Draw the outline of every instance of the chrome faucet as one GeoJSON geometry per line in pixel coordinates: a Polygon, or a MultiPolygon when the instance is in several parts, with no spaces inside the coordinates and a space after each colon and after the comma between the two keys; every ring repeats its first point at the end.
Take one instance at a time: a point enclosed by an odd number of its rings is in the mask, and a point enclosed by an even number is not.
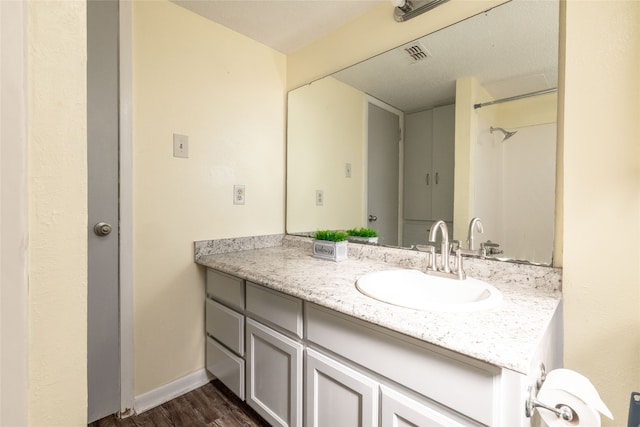
{"type": "Polygon", "coordinates": [[[478,232],[479,233],[483,233],[483,226],[480,220],[480,218],[476,217],[470,221],[470,222],[468,230],[468,236],[467,240],[468,248],[469,250],[474,251],[475,250],[474,245],[474,227],[478,232]]]}
{"type": "Polygon", "coordinates": [[[431,245],[435,247],[437,231],[440,230],[442,235],[441,244],[441,261],[440,266],[436,265],[435,255],[433,258],[431,266],[432,270],[438,270],[446,273],[450,273],[449,260],[449,253],[450,249],[447,224],[444,221],[440,220],[433,224],[430,230],[429,237],[428,239],[431,245]]]}
{"type": "Polygon", "coordinates": [[[451,246],[449,240],[447,224],[440,219],[433,224],[429,232],[428,241],[427,245],[413,245],[412,248],[419,251],[427,252],[429,256],[427,260],[427,265],[425,273],[438,276],[462,280],[466,278],[462,263],[462,251],[460,241],[454,241],[457,245],[455,262],[452,269],[450,265],[450,256],[451,246]],[[440,256],[440,263],[437,262],[436,253],[436,237],[439,230],[442,234],[440,256]]]}

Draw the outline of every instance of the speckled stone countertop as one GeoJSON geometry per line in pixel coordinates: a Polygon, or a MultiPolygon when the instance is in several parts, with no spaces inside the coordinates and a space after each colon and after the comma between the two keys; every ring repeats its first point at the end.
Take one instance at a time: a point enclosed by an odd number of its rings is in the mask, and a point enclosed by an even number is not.
{"type": "Polygon", "coordinates": [[[527,374],[531,368],[533,355],[561,300],[560,283],[560,269],[466,258],[464,266],[468,276],[488,281],[503,293],[503,301],[497,308],[485,311],[465,313],[430,312],[404,308],[381,302],[363,295],[354,286],[356,279],[366,273],[394,268],[420,268],[424,263],[424,254],[419,252],[363,245],[349,245],[349,259],[338,263],[311,257],[311,239],[291,236],[270,236],[263,240],[230,239],[196,242],[195,261],[199,264],[263,285],[267,287],[369,322],[494,365],[527,374]]]}

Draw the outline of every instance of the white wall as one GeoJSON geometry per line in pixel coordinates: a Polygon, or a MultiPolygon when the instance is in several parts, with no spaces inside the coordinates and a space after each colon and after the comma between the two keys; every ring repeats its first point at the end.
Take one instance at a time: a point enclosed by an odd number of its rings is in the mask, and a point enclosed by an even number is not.
{"type": "Polygon", "coordinates": [[[501,141],[503,135],[497,134],[497,144],[502,150],[502,178],[501,185],[503,201],[502,210],[504,241],[499,241],[506,257],[521,259],[550,265],[552,261],[555,213],[556,123],[551,123],[510,129],[517,130],[517,134],[505,141],[501,141]]]}
{"type": "Polygon", "coordinates": [[[564,23],[564,55],[561,59],[562,119],[559,125],[561,141],[564,145],[563,237],[564,243],[563,287],[565,314],[565,365],[582,373],[590,378],[615,416],[615,421],[604,421],[605,427],[626,425],[630,392],[640,390],[640,209],[640,5],[638,1],[592,2],[571,0],[566,2],[566,19],[564,23]]]}
{"type": "Polygon", "coordinates": [[[86,9],[84,1],[45,2],[27,2],[28,53],[27,100],[29,228],[28,256],[29,292],[29,394],[28,398],[29,426],[86,426],[87,415],[86,346],[87,227],[86,92],[86,9]]]}
{"type": "Polygon", "coordinates": [[[281,54],[167,1],[140,1],[133,4],[133,53],[134,289],[135,395],[145,393],[204,367],[204,273],[193,261],[193,242],[197,240],[280,233],[284,233],[284,186],[286,57],[281,54]],[[189,135],[189,159],[174,158],[172,154],[172,133],[189,135]],[[246,205],[232,205],[233,184],[246,185],[246,205]]]}
{"type": "Polygon", "coordinates": [[[323,229],[347,229],[363,226],[364,210],[364,200],[365,106],[365,94],[331,77],[327,77],[289,92],[288,103],[287,161],[289,166],[287,172],[287,232],[312,232],[323,229]],[[316,206],[315,190],[323,190],[324,202],[322,206],[316,206]],[[351,163],[351,178],[345,177],[345,163],[351,163]]]}
{"type": "MultiPolygon", "coordinates": [[[[500,256],[548,264],[552,262],[554,235],[555,205],[557,96],[551,94],[488,106],[474,111],[470,119],[476,122],[472,154],[474,169],[473,190],[471,194],[470,217],[481,217],[485,232],[480,236],[483,241],[488,239],[500,244],[500,249],[505,252],[500,256]],[[490,133],[491,126],[518,132],[506,141],[502,132],[490,133]]],[[[457,125],[466,126],[458,120],[457,125]]]]}

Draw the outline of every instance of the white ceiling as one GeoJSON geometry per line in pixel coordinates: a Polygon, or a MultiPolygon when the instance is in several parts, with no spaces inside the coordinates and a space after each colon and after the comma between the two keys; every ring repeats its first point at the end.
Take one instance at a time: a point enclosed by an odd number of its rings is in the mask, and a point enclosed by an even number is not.
{"type": "MultiPolygon", "coordinates": [[[[350,21],[362,15],[375,6],[389,0],[172,0],[172,2],[285,54],[289,54],[326,35],[350,21]]],[[[393,9],[389,1],[389,14],[393,9]]]]}

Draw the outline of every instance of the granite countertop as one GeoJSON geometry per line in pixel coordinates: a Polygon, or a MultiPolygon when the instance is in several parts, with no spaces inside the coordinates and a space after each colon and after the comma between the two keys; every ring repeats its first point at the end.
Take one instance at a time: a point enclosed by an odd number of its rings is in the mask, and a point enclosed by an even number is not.
{"type": "Polygon", "coordinates": [[[213,247],[210,241],[200,245],[196,241],[196,263],[263,285],[267,287],[369,322],[500,367],[527,374],[531,367],[531,359],[561,300],[559,269],[472,260],[465,260],[466,275],[488,281],[503,293],[503,301],[497,308],[485,311],[464,313],[429,312],[400,307],[375,300],[360,293],[354,285],[357,278],[368,272],[399,268],[417,268],[423,255],[412,251],[383,250],[363,245],[350,245],[349,259],[338,263],[312,258],[309,239],[287,237],[279,245],[252,249],[242,245],[226,245],[224,253],[213,253],[204,249],[213,247]],[[352,251],[351,246],[362,248],[352,251]],[[510,270],[500,274],[503,269],[510,270]]]}

